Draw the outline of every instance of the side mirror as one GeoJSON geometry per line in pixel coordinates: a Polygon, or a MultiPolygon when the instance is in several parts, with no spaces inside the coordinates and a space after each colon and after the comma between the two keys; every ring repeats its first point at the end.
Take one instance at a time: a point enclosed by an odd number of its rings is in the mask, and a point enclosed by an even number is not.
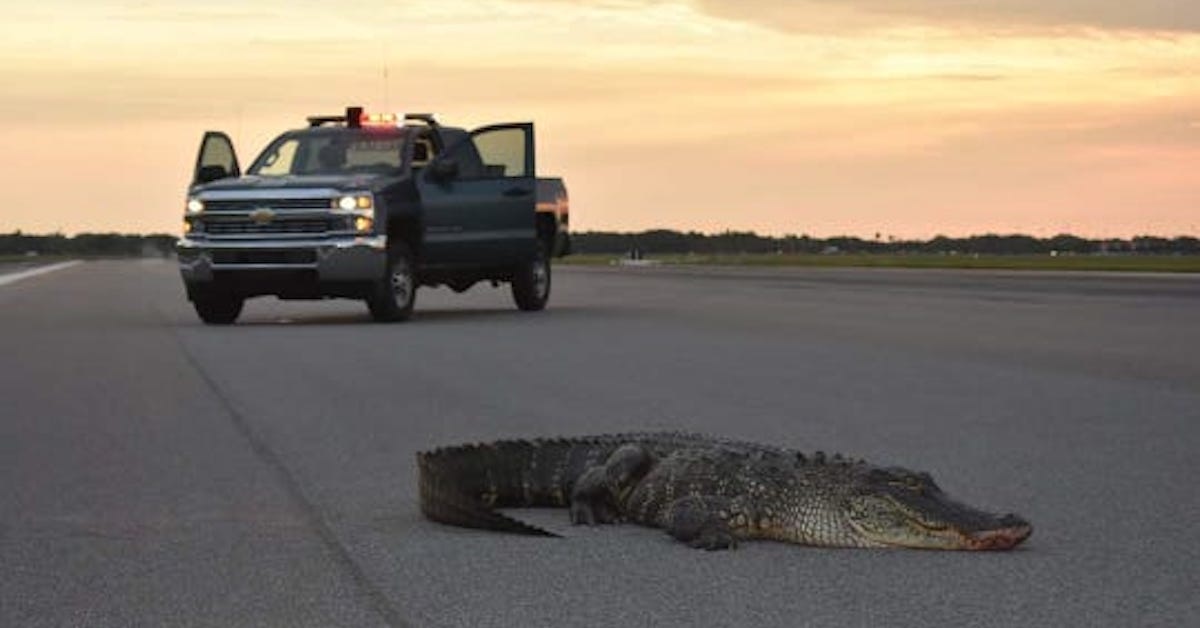
{"type": "Polygon", "coordinates": [[[449,158],[436,160],[432,164],[430,169],[432,178],[441,181],[449,180],[458,176],[459,170],[458,165],[456,160],[449,158]]]}
{"type": "Polygon", "coordinates": [[[197,175],[198,183],[206,183],[229,177],[230,176],[227,170],[222,165],[208,165],[200,168],[197,175]]]}

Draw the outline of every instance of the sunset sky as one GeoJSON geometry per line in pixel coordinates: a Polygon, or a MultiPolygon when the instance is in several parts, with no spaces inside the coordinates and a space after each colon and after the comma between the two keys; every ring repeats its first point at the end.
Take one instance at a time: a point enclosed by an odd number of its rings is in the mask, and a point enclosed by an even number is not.
{"type": "Polygon", "coordinates": [[[571,193],[573,227],[578,230],[755,230],[762,233],[915,237],[1021,232],[1044,236],[1067,232],[1085,236],[1200,235],[1200,3],[1195,0],[484,0],[308,2],[303,0],[114,2],[42,0],[5,8],[0,33],[0,232],[176,232],[198,140],[205,129],[226,129],[234,138],[244,165],[278,132],[302,125],[305,115],[339,112],[350,103],[376,110],[436,112],[447,123],[470,126],[500,121],[536,121],[540,172],[565,176],[571,193]]]}

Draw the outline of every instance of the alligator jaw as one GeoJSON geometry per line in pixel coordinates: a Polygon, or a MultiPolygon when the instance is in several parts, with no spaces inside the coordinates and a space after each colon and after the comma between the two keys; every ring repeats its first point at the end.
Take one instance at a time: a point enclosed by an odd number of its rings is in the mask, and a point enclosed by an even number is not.
{"type": "Polygon", "coordinates": [[[1007,515],[1000,520],[1006,525],[998,528],[976,531],[964,535],[963,540],[966,550],[1006,550],[1014,548],[1028,538],[1032,532],[1032,526],[1015,515],[1007,515]]]}
{"type": "Polygon", "coordinates": [[[884,539],[874,539],[885,547],[916,549],[956,550],[965,551],[1000,551],[1013,549],[1032,535],[1032,526],[1027,522],[1018,516],[1010,514],[998,518],[995,526],[972,530],[965,530],[952,528],[926,529],[927,535],[923,541],[917,540],[913,542],[891,541],[884,539]]]}

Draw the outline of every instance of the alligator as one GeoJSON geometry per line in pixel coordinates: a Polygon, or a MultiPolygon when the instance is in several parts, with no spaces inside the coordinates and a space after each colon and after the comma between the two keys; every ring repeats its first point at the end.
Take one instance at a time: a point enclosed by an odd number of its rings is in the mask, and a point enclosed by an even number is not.
{"type": "Polygon", "coordinates": [[[928,474],[895,467],[881,467],[840,455],[806,454],[785,448],[684,433],[635,433],[583,437],[510,440],[446,447],[418,453],[420,507],[427,519],[451,525],[542,536],[560,536],[498,512],[502,508],[543,507],[569,508],[571,522],[588,525],[629,522],[660,528],[689,546],[711,550],[733,548],[740,540],[765,539],[811,546],[964,550],[1003,550],[1015,547],[1030,536],[1033,526],[1015,514],[996,515],[956,501],[945,495],[928,474]]]}

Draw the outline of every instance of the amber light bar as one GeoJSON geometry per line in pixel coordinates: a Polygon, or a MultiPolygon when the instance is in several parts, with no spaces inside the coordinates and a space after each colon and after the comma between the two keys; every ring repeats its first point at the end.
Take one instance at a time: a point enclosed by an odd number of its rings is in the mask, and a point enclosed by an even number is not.
{"type": "Polygon", "coordinates": [[[360,126],[397,126],[403,118],[394,113],[362,113],[359,118],[360,126]]]}

